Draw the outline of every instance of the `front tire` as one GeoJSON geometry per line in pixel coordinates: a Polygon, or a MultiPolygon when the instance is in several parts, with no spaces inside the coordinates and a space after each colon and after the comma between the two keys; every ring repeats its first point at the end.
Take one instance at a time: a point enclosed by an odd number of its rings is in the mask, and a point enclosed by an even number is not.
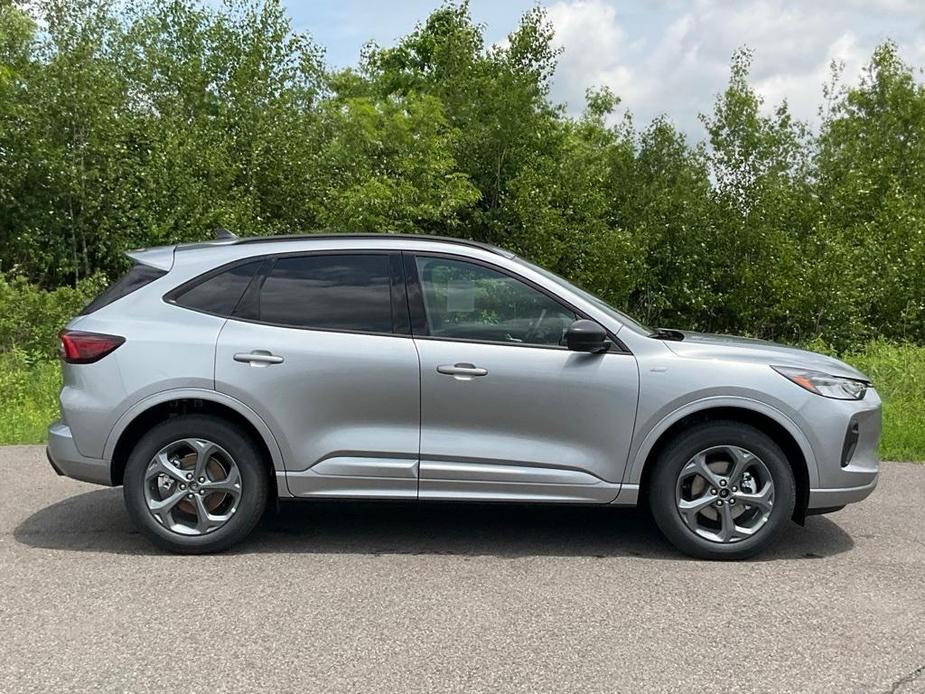
{"type": "Polygon", "coordinates": [[[710,559],[740,559],[755,555],[768,547],[780,533],[792,516],[796,497],[793,473],[783,452],[766,434],[748,425],[730,421],[719,421],[697,425],[683,432],[667,446],[658,458],[648,489],[648,500],[655,522],[668,540],[681,551],[694,557],[710,559]]]}
{"type": "Polygon", "coordinates": [[[263,514],[268,494],[268,474],[259,450],[250,437],[241,433],[225,420],[207,415],[182,415],[165,421],[155,426],[139,440],[128,459],[125,472],[123,494],[129,516],[140,532],[159,547],[176,553],[193,554],[219,552],[240,541],[251,532],[263,514]]]}

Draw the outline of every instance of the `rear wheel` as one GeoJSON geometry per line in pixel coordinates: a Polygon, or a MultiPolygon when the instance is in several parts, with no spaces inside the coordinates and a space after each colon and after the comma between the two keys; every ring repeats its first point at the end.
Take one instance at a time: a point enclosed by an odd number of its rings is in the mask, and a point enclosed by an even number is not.
{"type": "Polygon", "coordinates": [[[179,553],[204,553],[222,551],[247,536],[259,520],[265,508],[268,489],[267,472],[259,450],[252,440],[221,419],[203,415],[186,415],[170,419],[154,427],[137,443],[128,460],[124,478],[124,499],[130,516],[140,531],[160,547],[179,553]]]}
{"type": "Polygon", "coordinates": [[[666,537],[681,551],[696,557],[715,559],[738,559],[754,555],[767,547],[787,523],[793,512],[795,501],[795,484],[791,468],[780,448],[764,433],[750,426],[734,422],[710,422],[689,429],[668,445],[659,458],[649,486],[649,504],[657,524],[666,537]]]}

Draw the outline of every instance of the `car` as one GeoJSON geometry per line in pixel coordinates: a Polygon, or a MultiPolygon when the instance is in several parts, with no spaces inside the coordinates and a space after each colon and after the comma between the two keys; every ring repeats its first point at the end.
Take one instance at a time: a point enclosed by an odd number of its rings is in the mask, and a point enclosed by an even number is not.
{"type": "Polygon", "coordinates": [[[238,238],[224,231],[213,241],[130,251],[131,269],[86,307],[60,334],[64,381],[60,396],[61,418],[48,428],[48,459],[57,473],[101,485],[122,486],[127,512],[140,532],[161,548],[180,553],[218,552],[244,539],[276,500],[333,498],[645,506],[667,539],[685,554],[708,559],[740,559],[767,549],[790,523],[865,499],[877,485],[882,403],[866,375],[835,358],[760,340],[646,327],[587,292],[501,248],[463,239],[393,234],[332,234],[238,238]]]}

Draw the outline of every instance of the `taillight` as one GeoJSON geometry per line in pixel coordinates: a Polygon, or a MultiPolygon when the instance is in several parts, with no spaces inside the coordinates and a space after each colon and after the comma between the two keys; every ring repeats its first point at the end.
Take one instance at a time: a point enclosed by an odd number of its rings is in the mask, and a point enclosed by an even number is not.
{"type": "Polygon", "coordinates": [[[125,342],[125,337],[98,333],[64,330],[59,335],[60,340],[61,356],[65,362],[73,364],[84,364],[96,362],[113,351],[125,342]]]}

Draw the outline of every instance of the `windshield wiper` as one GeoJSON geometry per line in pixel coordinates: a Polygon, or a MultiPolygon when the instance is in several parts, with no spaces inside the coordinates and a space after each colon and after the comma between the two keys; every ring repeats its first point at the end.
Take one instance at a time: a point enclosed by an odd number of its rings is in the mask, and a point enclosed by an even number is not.
{"type": "Polygon", "coordinates": [[[684,335],[681,331],[665,328],[656,328],[648,337],[670,341],[681,341],[684,339],[684,335]]]}

